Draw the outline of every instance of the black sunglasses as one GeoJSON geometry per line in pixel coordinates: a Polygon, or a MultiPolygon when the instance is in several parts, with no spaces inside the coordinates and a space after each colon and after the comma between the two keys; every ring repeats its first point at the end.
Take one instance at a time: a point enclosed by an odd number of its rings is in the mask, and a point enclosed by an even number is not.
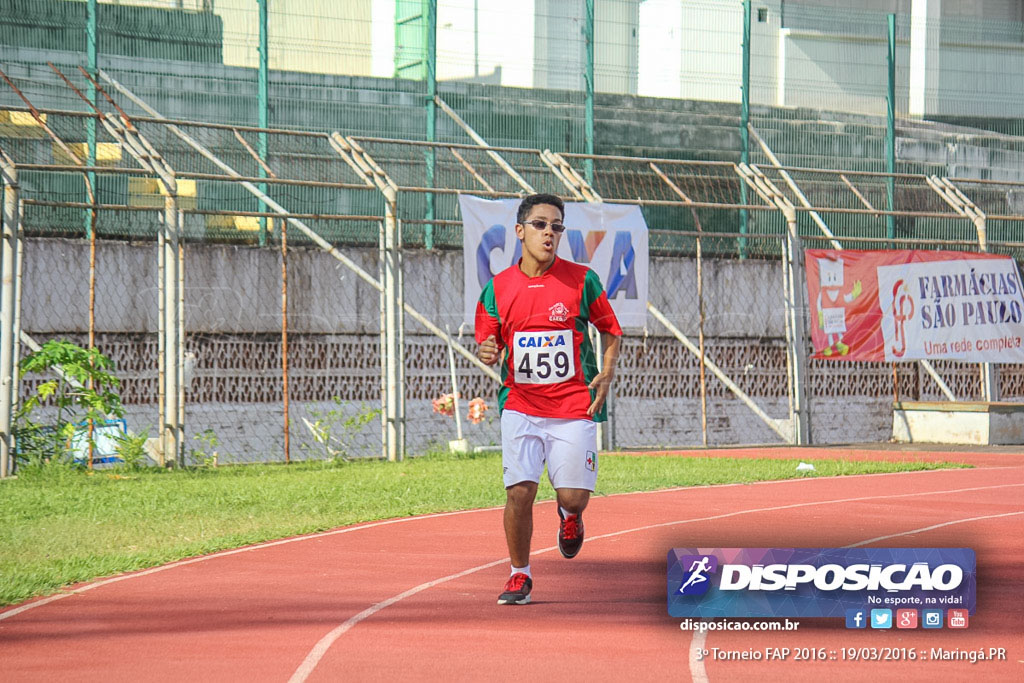
{"type": "Polygon", "coordinates": [[[551,229],[556,233],[561,233],[565,230],[565,226],[561,223],[551,222],[539,219],[534,219],[536,220],[524,221],[522,225],[530,225],[536,229],[543,231],[550,225],[551,229]]]}

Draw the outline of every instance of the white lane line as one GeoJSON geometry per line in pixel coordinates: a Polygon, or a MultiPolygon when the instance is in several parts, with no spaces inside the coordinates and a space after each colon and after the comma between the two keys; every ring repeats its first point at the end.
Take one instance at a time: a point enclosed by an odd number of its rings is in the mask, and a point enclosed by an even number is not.
{"type": "Polygon", "coordinates": [[[693,683],[709,683],[704,664],[704,658],[701,652],[706,643],[708,631],[699,630],[695,631],[691,641],[689,653],[689,667],[691,674],[693,683]]]}
{"type": "Polygon", "coordinates": [[[508,562],[510,558],[504,558],[455,574],[422,584],[374,605],[352,617],[322,638],[291,677],[288,682],[293,683],[306,680],[330,647],[339,637],[358,623],[389,606],[411,596],[445,582],[463,577],[472,573],[508,562]]]}
{"type": "MultiPolygon", "coordinates": [[[[121,575],[97,581],[1,612],[0,621],[53,602],[104,586],[131,579],[138,578],[175,568],[285,544],[321,538],[394,524],[405,523],[434,518],[491,511],[501,509],[505,506],[495,506],[487,508],[428,514],[380,521],[262,543],[214,553],[167,564],[141,571],[121,575]]],[[[676,492],[685,490],[698,491],[714,488],[725,488],[743,486],[759,486],[863,477],[879,477],[899,475],[946,473],[956,471],[948,469],[936,469],[854,475],[838,475],[830,477],[813,477],[802,479],[789,479],[701,486],[681,486],[675,488],[601,495],[603,498],[676,492]]],[[[1020,466],[1003,466],[964,470],[974,472],[998,469],[1016,469],[1020,466]]],[[[541,504],[554,502],[549,500],[537,502],[541,504]]]]}
{"type": "MultiPolygon", "coordinates": [[[[1024,511],[1013,512],[954,520],[930,526],[878,537],[846,546],[843,548],[855,548],[888,539],[911,535],[949,526],[982,520],[1009,517],[1019,515],[1024,515],[1024,511]]],[[[709,683],[703,659],[696,658],[697,652],[706,645],[707,631],[697,631],[692,638],[690,648],[690,669],[693,683],[709,683]],[[698,639],[698,634],[702,634],[704,636],[698,639]]]]}
{"type": "MultiPolygon", "coordinates": [[[[422,584],[374,605],[349,619],[325,635],[307,655],[290,679],[288,683],[302,683],[307,679],[335,641],[357,624],[387,607],[429,588],[481,571],[508,561],[508,557],[497,560],[422,584]]],[[[677,525],[716,520],[750,514],[824,505],[874,500],[888,500],[899,498],[947,494],[1017,487],[1024,487],[1024,483],[1017,483],[946,490],[825,500],[736,511],[703,517],[665,522],[609,533],[587,538],[589,543],[626,534],[677,525]]],[[[556,545],[531,552],[532,556],[555,550],[556,545]]]]}
{"type": "Polygon", "coordinates": [[[1014,516],[1019,515],[1024,515],[1024,510],[1014,512],[990,515],[954,520],[930,526],[894,534],[878,537],[847,546],[845,548],[853,548],[892,538],[926,532],[943,527],[976,521],[1014,516]]]}

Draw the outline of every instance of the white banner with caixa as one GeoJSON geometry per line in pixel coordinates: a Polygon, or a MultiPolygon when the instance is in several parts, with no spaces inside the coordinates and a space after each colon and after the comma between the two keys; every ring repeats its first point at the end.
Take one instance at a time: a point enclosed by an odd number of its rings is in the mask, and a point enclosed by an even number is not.
{"type": "MultiPolygon", "coordinates": [[[[643,328],[646,323],[646,305],[648,296],[649,251],[647,226],[639,206],[598,203],[566,203],[564,221],[566,226],[557,253],[559,257],[587,266],[598,275],[622,327],[643,328]]],[[[464,231],[464,320],[471,329],[474,325],[476,305],[483,288],[493,276],[519,261],[521,257],[521,245],[515,234],[516,214],[521,199],[490,200],[461,194],[459,199],[464,231]]]]}

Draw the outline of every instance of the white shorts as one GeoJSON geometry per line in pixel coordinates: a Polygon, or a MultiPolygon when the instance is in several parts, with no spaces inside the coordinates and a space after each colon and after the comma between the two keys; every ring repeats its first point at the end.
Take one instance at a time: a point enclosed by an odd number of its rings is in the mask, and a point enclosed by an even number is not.
{"type": "Polygon", "coordinates": [[[501,416],[503,475],[505,488],[524,481],[538,483],[546,462],[550,481],[554,489],[575,488],[594,491],[598,471],[597,454],[596,423],[591,420],[537,417],[506,409],[501,416]]]}

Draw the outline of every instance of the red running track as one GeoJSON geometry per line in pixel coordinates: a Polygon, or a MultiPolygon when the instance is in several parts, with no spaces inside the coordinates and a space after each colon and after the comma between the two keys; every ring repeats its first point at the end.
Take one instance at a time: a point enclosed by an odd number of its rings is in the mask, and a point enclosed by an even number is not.
{"type": "Polygon", "coordinates": [[[979,469],[800,480],[595,497],[586,514],[588,538],[580,556],[567,562],[552,547],[558,519],[551,502],[536,505],[534,604],[520,608],[494,604],[509,570],[498,508],[379,522],[217,554],[80,586],[71,592],[0,611],[0,676],[5,680],[159,681],[514,680],[747,680],[757,677],[775,680],[953,679],[1024,680],[1024,609],[1019,595],[1024,575],[1024,467],[1017,456],[981,456],[979,469]],[[978,561],[978,607],[967,631],[849,631],[837,620],[802,620],[797,632],[712,632],[704,637],[679,630],[679,620],[667,616],[664,584],[667,550],[673,547],[825,547],[865,544],[883,546],[959,546],[975,548],[978,561]],[[843,647],[1006,648],[1007,661],[852,662],[848,661],[695,661],[696,650],[762,650],[766,647],[804,647],[840,651],[843,647]]]}

